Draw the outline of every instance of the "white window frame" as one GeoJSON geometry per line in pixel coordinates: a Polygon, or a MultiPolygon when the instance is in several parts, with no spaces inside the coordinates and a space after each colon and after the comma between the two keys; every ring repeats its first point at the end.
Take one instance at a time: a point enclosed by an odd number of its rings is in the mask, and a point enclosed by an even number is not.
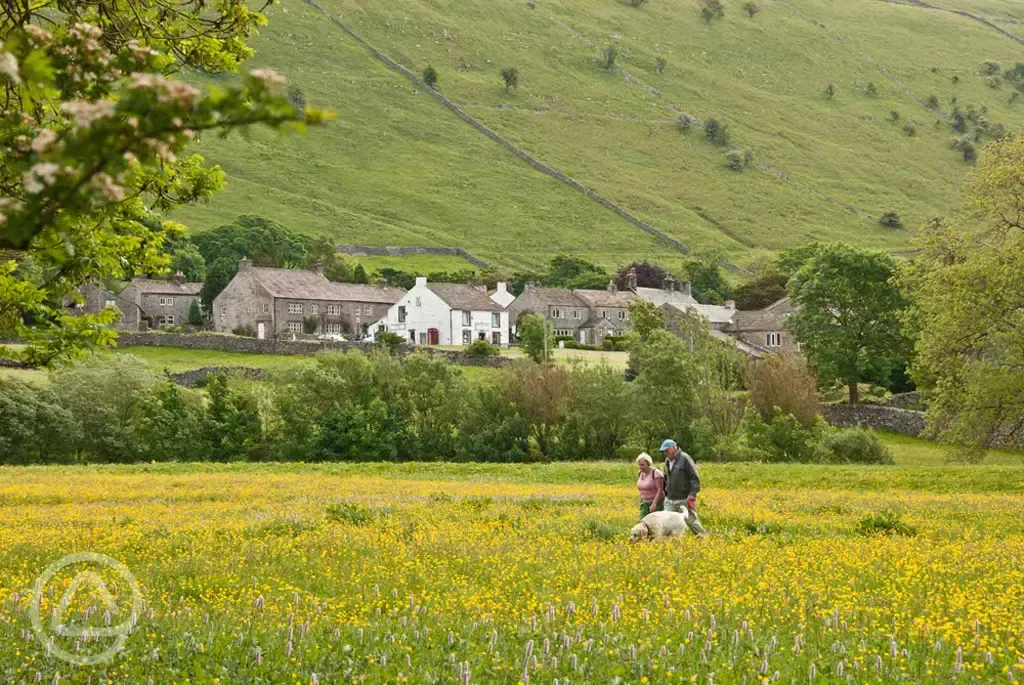
{"type": "Polygon", "coordinates": [[[608,314],[608,310],[602,310],[601,313],[601,318],[606,319],[606,321],[609,317],[608,314]]]}
{"type": "Polygon", "coordinates": [[[159,297],[158,300],[160,306],[173,306],[173,297],[159,297]]]}
{"type": "Polygon", "coordinates": [[[418,296],[415,299],[415,306],[417,307],[421,307],[422,305],[422,298],[418,296]]]}
{"type": "Polygon", "coordinates": [[[472,340],[472,331],[468,329],[463,329],[462,334],[462,344],[467,345],[471,344],[472,340]]]}
{"type": "Polygon", "coordinates": [[[495,345],[502,345],[501,338],[501,331],[492,331],[492,338],[491,343],[495,345]]]}
{"type": "Polygon", "coordinates": [[[397,311],[397,319],[399,323],[404,323],[407,319],[407,308],[403,305],[399,305],[397,311]]]}
{"type": "Polygon", "coordinates": [[[342,332],[342,328],[341,324],[336,323],[327,324],[327,333],[329,334],[340,335],[342,332]]]}
{"type": "Polygon", "coordinates": [[[781,332],[769,332],[766,336],[766,347],[780,347],[782,344],[782,336],[781,332]]]}
{"type": "Polygon", "coordinates": [[[574,309],[573,312],[573,318],[577,320],[581,319],[581,313],[579,309],[574,309]]]}
{"type": "Polygon", "coordinates": [[[158,317],[158,322],[159,326],[174,326],[175,324],[174,315],[162,315],[158,317]]]}
{"type": "Polygon", "coordinates": [[[104,307],[107,308],[116,308],[116,301],[113,299],[106,299],[104,307]]]}
{"type": "Polygon", "coordinates": [[[492,328],[501,328],[501,317],[500,313],[492,313],[491,318],[491,322],[492,328]]]}
{"type": "Polygon", "coordinates": [[[319,313],[319,305],[314,303],[310,305],[310,315],[318,315],[319,313]]]}
{"type": "Polygon", "coordinates": [[[270,305],[267,303],[263,303],[262,306],[262,313],[265,314],[269,314],[270,310],[270,305]]]}
{"type": "Polygon", "coordinates": [[[622,321],[626,320],[626,312],[622,311],[618,311],[617,314],[618,320],[622,321]]]}
{"type": "Polygon", "coordinates": [[[467,311],[462,311],[462,326],[470,326],[472,318],[471,313],[467,311]]]}
{"type": "Polygon", "coordinates": [[[326,316],[341,316],[341,305],[333,304],[327,304],[326,307],[326,316]]]}
{"type": "Polygon", "coordinates": [[[302,323],[298,322],[290,321],[292,322],[287,322],[286,327],[287,331],[293,333],[302,333],[302,323]]]}
{"type": "Polygon", "coordinates": [[[373,306],[371,305],[365,305],[364,308],[364,315],[367,316],[372,316],[373,314],[373,306]]]}
{"type": "Polygon", "coordinates": [[[302,303],[290,302],[288,304],[288,314],[295,315],[295,314],[302,315],[304,312],[302,303]]]}

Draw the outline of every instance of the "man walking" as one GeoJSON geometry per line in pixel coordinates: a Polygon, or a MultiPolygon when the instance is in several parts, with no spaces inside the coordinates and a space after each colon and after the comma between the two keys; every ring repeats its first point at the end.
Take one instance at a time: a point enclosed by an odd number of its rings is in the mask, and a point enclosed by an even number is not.
{"type": "Polygon", "coordinates": [[[674,511],[685,515],[688,526],[692,532],[706,539],[708,534],[699,521],[696,511],[696,496],[700,488],[699,476],[692,458],[680,449],[674,440],[666,439],[659,449],[665,456],[666,494],[663,507],[665,511],[674,511]]]}

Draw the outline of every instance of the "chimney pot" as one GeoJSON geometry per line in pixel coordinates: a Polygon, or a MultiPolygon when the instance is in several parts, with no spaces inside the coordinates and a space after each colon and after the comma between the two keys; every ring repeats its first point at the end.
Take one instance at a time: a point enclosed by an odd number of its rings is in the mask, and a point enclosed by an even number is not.
{"type": "Polygon", "coordinates": [[[250,263],[246,256],[243,256],[239,263],[239,270],[245,270],[250,267],[250,263]]]}
{"type": "Polygon", "coordinates": [[[319,260],[314,260],[310,265],[310,270],[319,275],[323,277],[323,263],[319,260]]]}
{"type": "Polygon", "coordinates": [[[174,282],[180,285],[185,284],[186,280],[184,273],[179,269],[175,274],[173,278],[174,282]]]}
{"type": "Polygon", "coordinates": [[[496,291],[499,293],[506,293],[507,291],[507,284],[504,282],[498,282],[496,286],[496,291]]]}
{"type": "Polygon", "coordinates": [[[427,277],[423,276],[417,276],[416,279],[416,287],[425,287],[427,284],[427,277]]]}
{"type": "Polygon", "coordinates": [[[683,294],[688,297],[692,297],[691,284],[689,280],[680,282],[680,289],[683,294]]]}
{"type": "Polygon", "coordinates": [[[617,292],[617,287],[614,281],[615,280],[610,280],[607,286],[607,290],[610,292],[617,292]]]}

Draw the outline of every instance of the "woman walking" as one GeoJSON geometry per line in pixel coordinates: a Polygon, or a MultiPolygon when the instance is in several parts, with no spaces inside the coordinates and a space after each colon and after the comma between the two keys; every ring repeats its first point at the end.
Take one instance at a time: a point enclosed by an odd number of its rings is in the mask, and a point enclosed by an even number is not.
{"type": "Polygon", "coordinates": [[[665,493],[665,478],[661,471],[653,467],[653,462],[650,456],[645,452],[639,455],[636,460],[639,471],[637,483],[637,488],[640,494],[640,520],[653,511],[661,511],[665,493]]]}

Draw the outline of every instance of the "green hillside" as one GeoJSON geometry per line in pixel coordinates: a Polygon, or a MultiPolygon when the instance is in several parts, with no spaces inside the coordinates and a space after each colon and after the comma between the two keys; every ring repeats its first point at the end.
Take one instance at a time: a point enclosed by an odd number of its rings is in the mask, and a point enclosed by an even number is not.
{"type": "MultiPolygon", "coordinates": [[[[545,164],[560,170],[693,250],[724,249],[738,264],[755,248],[776,249],[820,238],[894,250],[906,248],[911,228],[954,207],[968,166],[950,145],[952,101],[1014,131],[1024,122],[1024,96],[1010,104],[1014,84],[982,73],[985,60],[997,60],[1008,69],[1024,57],[1024,46],[995,27],[1024,40],[1024,9],[1012,0],[933,0],[928,7],[877,0],[758,0],[759,12],[750,19],[737,0],[725,0],[725,17],[704,21],[698,0],[651,0],[637,9],[622,0],[403,0],[387,3],[346,0],[317,0],[324,11],[417,75],[430,63],[440,72],[439,91],[478,120],[545,164]],[[676,121],[680,113],[728,122],[732,148],[750,148],[755,158],[743,172],[728,169],[725,148],[708,142],[699,126],[683,132],[676,121]],[[512,65],[519,71],[520,86],[507,96],[499,72],[512,65]],[[884,228],[876,218],[889,208],[898,211],[906,229],[884,228]],[[613,44],[618,52],[615,69],[599,67],[601,50],[613,44]],[[993,24],[955,13],[963,9],[993,24]],[[938,112],[924,105],[934,95],[938,112]]],[[[250,66],[274,66],[300,88],[309,103],[336,108],[339,119],[305,136],[280,137],[255,130],[249,138],[203,139],[200,150],[227,171],[230,186],[213,201],[181,215],[197,231],[244,213],[261,213],[301,232],[330,235],[340,243],[461,247],[483,260],[506,266],[538,265],[559,252],[578,252],[610,266],[643,256],[671,263],[682,257],[677,248],[635,226],[564,183],[539,172],[467,124],[430,94],[381,62],[318,9],[298,0],[273,7],[250,66]]]]}

